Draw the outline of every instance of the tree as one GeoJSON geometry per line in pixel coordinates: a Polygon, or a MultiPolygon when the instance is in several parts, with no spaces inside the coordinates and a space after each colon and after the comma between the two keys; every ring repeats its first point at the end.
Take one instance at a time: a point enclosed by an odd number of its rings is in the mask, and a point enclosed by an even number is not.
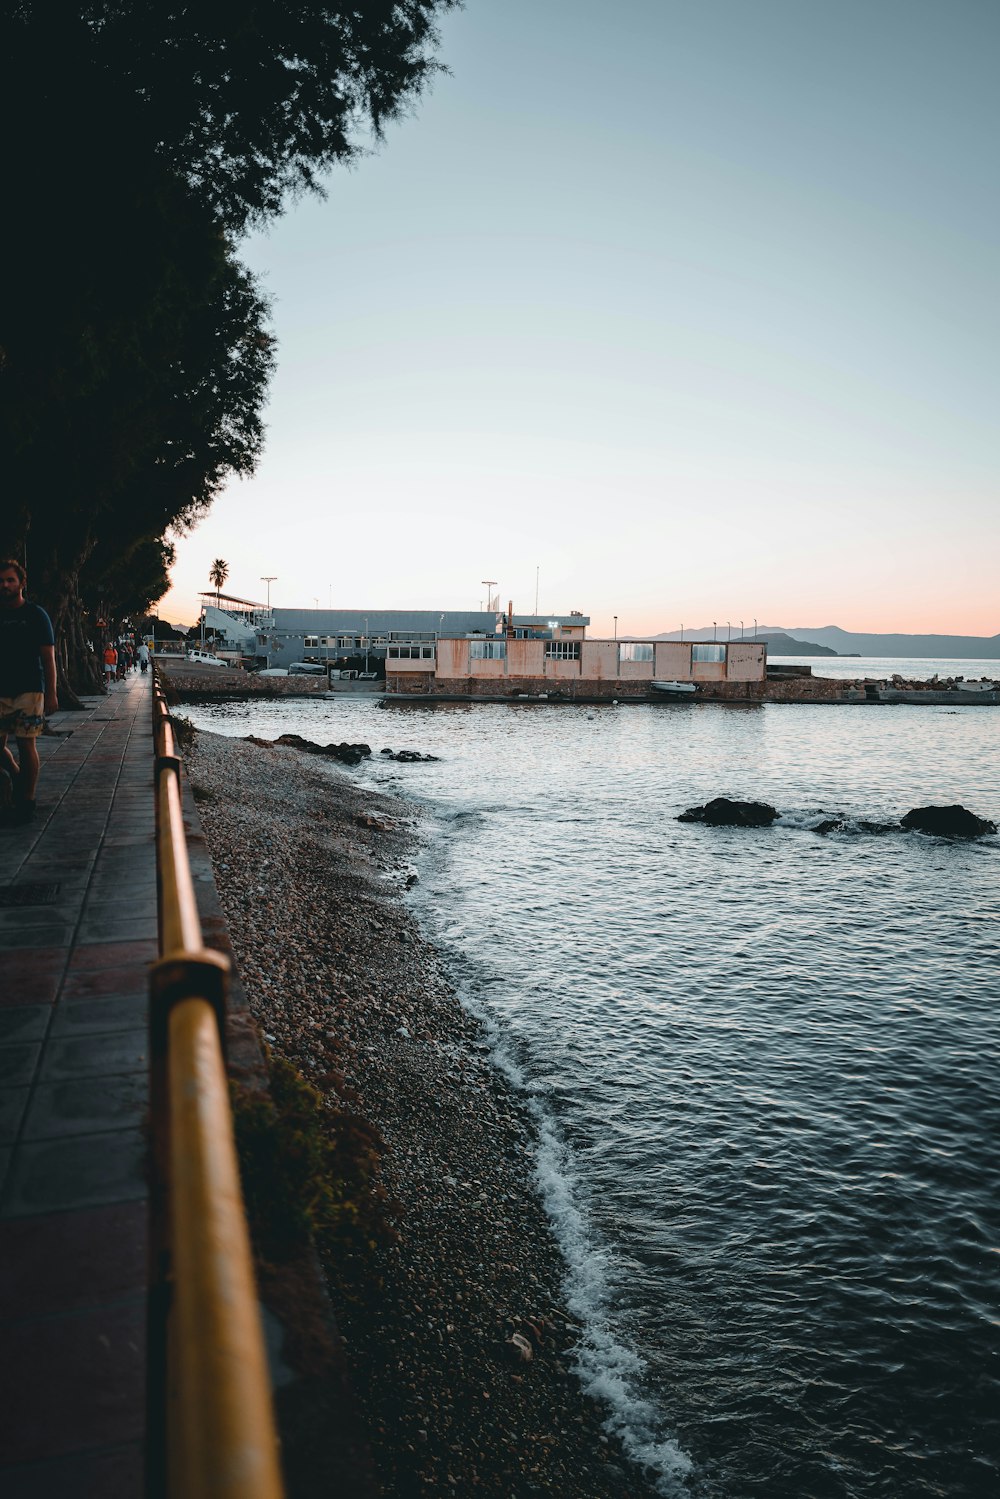
{"type": "Polygon", "coordinates": [[[29,564],[32,594],[51,609],[59,640],[60,694],[67,706],[75,690],[102,690],[87,636],[87,589],[108,587],[137,552],[197,523],[228,476],[252,473],[264,435],[260,414],[273,358],[266,303],[234,252],[232,236],[280,211],[289,194],[319,187],[323,172],[358,155],[366,126],[378,135],[434,75],[434,22],[455,0],[358,0],[344,7],[306,0],[283,6],[274,0],[204,0],[192,7],[169,0],[0,0],[0,130],[7,146],[4,185],[5,232],[0,241],[0,545],[29,564]]]}
{"type": "Polygon", "coordinates": [[[55,10],[50,0],[0,0],[0,12],[35,39],[41,69],[64,36],[71,56],[89,56],[116,89],[123,83],[138,104],[143,139],[229,229],[242,230],[249,221],[274,217],[296,190],[320,190],[320,179],[333,165],[354,160],[363,148],[362,133],[367,127],[379,138],[387,122],[398,116],[441,67],[434,58],[436,16],[453,8],[458,0],[354,0],[350,5],[303,0],[282,4],[275,0],[201,0],[195,5],[178,5],[175,0],[87,0],[55,10]]]}
{"type": "Polygon", "coordinates": [[[80,590],[81,573],[98,546],[101,556],[85,574],[94,582],[143,542],[195,524],[229,475],[252,473],[264,437],[260,413],[273,358],[266,303],[209,211],[163,164],[145,154],[138,129],[131,130],[129,98],[97,93],[94,75],[54,50],[51,72],[39,80],[38,97],[16,120],[8,95],[0,88],[0,121],[31,139],[31,149],[13,152],[7,179],[11,201],[21,206],[16,229],[0,242],[0,287],[7,293],[0,307],[0,490],[12,499],[0,515],[4,551],[25,558],[33,596],[49,608],[58,631],[61,693],[100,690],[80,590]],[[58,193],[32,193],[41,160],[61,159],[66,172],[58,193]],[[72,139],[62,139],[62,111],[76,109],[79,121],[72,139]],[[69,240],[66,223],[83,227],[69,240]]]}
{"type": "Polygon", "coordinates": [[[227,580],[229,573],[228,564],[222,559],[216,559],[213,563],[209,573],[210,581],[217,589],[217,608],[220,604],[221,588],[227,580]]]}

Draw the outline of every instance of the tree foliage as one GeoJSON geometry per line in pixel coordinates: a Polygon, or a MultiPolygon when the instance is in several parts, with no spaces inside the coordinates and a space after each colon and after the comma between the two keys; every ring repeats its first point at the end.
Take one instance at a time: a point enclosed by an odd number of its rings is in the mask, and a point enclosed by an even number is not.
{"type": "Polygon", "coordinates": [[[51,609],[60,635],[61,688],[94,689],[100,680],[84,637],[98,607],[148,608],[158,581],[166,584],[167,536],[195,525],[228,478],[252,473],[263,446],[262,409],[274,355],[265,298],[235,254],[233,235],[278,212],[289,193],[315,187],[330,165],[355,157],[365,128],[378,132],[422,88],[435,69],[433,20],[454,0],[358,0],[349,8],[310,3],[149,0],[0,0],[0,125],[6,145],[5,233],[0,242],[0,484],[8,501],[0,515],[0,547],[28,562],[32,594],[51,609]],[[125,586],[132,566],[137,587],[125,586]]]}

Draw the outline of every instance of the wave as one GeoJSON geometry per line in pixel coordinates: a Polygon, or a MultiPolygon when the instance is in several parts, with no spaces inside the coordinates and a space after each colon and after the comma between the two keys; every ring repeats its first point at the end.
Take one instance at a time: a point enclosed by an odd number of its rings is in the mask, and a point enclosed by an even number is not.
{"type": "Polygon", "coordinates": [[[563,1287],[568,1309],[580,1329],[571,1366],[586,1394],[606,1409],[605,1429],[664,1499],[686,1499],[693,1462],[675,1439],[665,1432],[665,1414],[641,1392],[645,1361],[616,1336],[611,1318],[616,1262],[612,1249],[598,1240],[582,1203],[581,1177],[575,1165],[572,1148],[561,1133],[545,1084],[534,1079],[488,1005],[476,997],[475,991],[503,980],[473,970],[474,963],[465,958],[449,963],[450,977],[461,1003],[483,1026],[492,1063],[522,1100],[535,1127],[536,1145],[533,1181],[554,1231],[566,1268],[563,1287]]]}

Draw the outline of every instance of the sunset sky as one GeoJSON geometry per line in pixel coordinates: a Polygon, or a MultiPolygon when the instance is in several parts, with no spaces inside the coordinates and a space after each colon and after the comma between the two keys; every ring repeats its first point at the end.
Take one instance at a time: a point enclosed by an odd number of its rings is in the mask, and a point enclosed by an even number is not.
{"type": "Polygon", "coordinates": [[[366,160],[331,177],[327,200],[303,199],[244,253],[271,293],[280,364],[271,392],[266,453],[254,479],[233,484],[179,549],[173,589],[159,608],[164,619],[192,623],[213,558],[229,561],[229,592],[263,600],[272,573],[271,602],[288,607],[476,608],[489,577],[521,613],[533,610],[537,567],[540,610],[589,613],[595,633],[651,633],[713,618],[854,629],[992,634],[1000,630],[997,476],[1000,336],[998,185],[1000,7],[987,0],[684,0],[471,0],[443,23],[440,56],[451,70],[366,160]]]}

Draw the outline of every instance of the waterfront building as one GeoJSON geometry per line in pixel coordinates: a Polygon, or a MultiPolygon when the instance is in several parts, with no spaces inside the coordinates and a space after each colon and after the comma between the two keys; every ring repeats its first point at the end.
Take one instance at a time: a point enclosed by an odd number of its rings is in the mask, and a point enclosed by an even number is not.
{"type": "Polygon", "coordinates": [[[386,666],[386,690],[407,694],[492,695],[564,693],[570,695],[620,698],[653,695],[656,684],[736,684],[764,682],[766,675],[766,644],[748,641],[690,641],[585,639],[585,634],[567,638],[555,632],[543,637],[524,638],[515,631],[493,637],[441,636],[432,654],[418,657],[389,645],[386,666]]]}
{"type": "Polygon", "coordinates": [[[331,665],[364,658],[366,666],[379,671],[391,647],[407,650],[407,659],[433,662],[437,640],[443,636],[490,640],[512,630],[517,637],[527,639],[583,639],[590,619],[577,611],[567,615],[510,615],[494,610],[480,611],[353,609],[271,609],[237,600],[205,594],[202,598],[206,629],[225,634],[229,646],[274,668],[310,660],[331,665]]]}

